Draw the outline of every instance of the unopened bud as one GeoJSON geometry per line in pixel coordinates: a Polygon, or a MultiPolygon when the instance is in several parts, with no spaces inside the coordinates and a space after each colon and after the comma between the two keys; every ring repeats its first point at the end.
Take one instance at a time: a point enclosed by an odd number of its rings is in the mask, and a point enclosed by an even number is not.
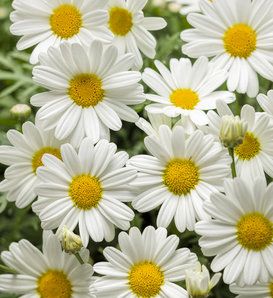
{"type": "Polygon", "coordinates": [[[233,148],[242,143],[245,135],[247,131],[247,122],[243,120],[241,120],[238,116],[225,115],[222,119],[222,123],[220,129],[220,139],[224,146],[229,148],[233,148]]]}
{"type": "Polygon", "coordinates": [[[203,264],[202,267],[200,263],[196,263],[196,268],[192,269],[186,270],[186,285],[188,293],[191,298],[205,298],[209,296],[211,290],[219,281],[221,277],[221,273],[216,273],[210,280],[210,275],[208,269],[203,264]]]}
{"type": "Polygon", "coordinates": [[[65,225],[62,230],[62,234],[61,243],[63,248],[65,252],[72,254],[74,254],[78,253],[81,249],[83,247],[81,238],[77,235],[69,230],[65,225]]]}
{"type": "Polygon", "coordinates": [[[31,113],[31,107],[26,104],[15,104],[10,110],[11,115],[15,118],[17,119],[24,120],[28,119],[31,113]]]}

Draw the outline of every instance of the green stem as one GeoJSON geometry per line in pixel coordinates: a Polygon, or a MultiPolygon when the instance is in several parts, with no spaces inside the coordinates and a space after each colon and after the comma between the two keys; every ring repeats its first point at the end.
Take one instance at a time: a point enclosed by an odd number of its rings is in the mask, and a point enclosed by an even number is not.
{"type": "Polygon", "coordinates": [[[235,161],[234,152],[234,148],[228,148],[229,154],[231,156],[232,160],[231,166],[232,176],[234,178],[237,176],[236,173],[235,161]]]}
{"type": "Polygon", "coordinates": [[[0,271],[7,273],[9,273],[16,274],[17,272],[15,270],[8,267],[4,265],[0,264],[0,271]]]}
{"type": "Polygon", "coordinates": [[[75,253],[75,257],[76,257],[80,264],[84,264],[85,263],[81,257],[79,253],[75,253]]]}

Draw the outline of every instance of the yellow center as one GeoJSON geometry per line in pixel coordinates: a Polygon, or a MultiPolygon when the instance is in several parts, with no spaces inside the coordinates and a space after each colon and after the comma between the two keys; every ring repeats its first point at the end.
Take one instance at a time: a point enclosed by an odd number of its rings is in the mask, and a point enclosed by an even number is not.
{"type": "Polygon", "coordinates": [[[164,276],[159,267],[155,264],[151,262],[142,262],[134,265],[131,269],[129,276],[129,284],[131,289],[136,296],[146,298],[154,297],[160,293],[160,289],[164,282],[164,276]]]}
{"type": "Polygon", "coordinates": [[[243,140],[242,144],[241,144],[236,147],[235,148],[235,153],[238,157],[240,159],[245,160],[249,160],[253,158],[260,152],[261,148],[259,140],[250,132],[247,132],[243,140]]]}
{"type": "Polygon", "coordinates": [[[63,272],[55,270],[49,270],[41,276],[38,280],[38,285],[37,290],[41,298],[68,298],[72,297],[72,286],[69,280],[66,275],[63,272]]]}
{"type": "Polygon", "coordinates": [[[133,25],[132,18],[132,14],[126,9],[119,7],[114,7],[110,9],[109,14],[109,27],[110,29],[115,35],[124,36],[130,31],[133,25]]]}
{"type": "Polygon", "coordinates": [[[56,36],[66,39],[70,38],[79,33],[80,29],[82,26],[82,17],[81,13],[76,6],[69,4],[63,4],[61,5],[55,9],[50,17],[50,23],[51,29],[56,36]]]}
{"type": "Polygon", "coordinates": [[[180,89],[174,90],[170,96],[170,101],[177,107],[188,110],[193,110],[198,103],[199,102],[199,98],[198,94],[190,89],[189,89],[183,88],[185,89],[180,89]]]}
{"type": "Polygon", "coordinates": [[[252,52],[256,50],[257,42],[257,35],[255,31],[248,25],[241,23],[234,25],[228,29],[225,33],[223,38],[224,44],[224,46],[227,52],[232,56],[236,57],[245,58],[249,57],[252,53],[252,52]]]}
{"type": "Polygon", "coordinates": [[[273,233],[273,226],[272,222],[268,220],[265,216],[259,213],[254,212],[246,215],[241,218],[237,224],[237,238],[240,244],[246,249],[258,251],[262,250],[272,243],[273,233]]]}
{"type": "Polygon", "coordinates": [[[104,91],[102,88],[102,82],[96,75],[92,74],[79,74],[70,80],[68,92],[69,95],[72,100],[78,105],[84,107],[96,106],[99,102],[103,100],[104,95],[104,91]]]}
{"type": "Polygon", "coordinates": [[[84,175],[75,176],[70,184],[69,191],[69,195],[76,207],[77,207],[84,210],[88,210],[92,208],[97,206],[102,197],[102,189],[101,184],[98,178],[95,177],[87,174],[88,175],[82,174],[84,175]]]}
{"type": "Polygon", "coordinates": [[[272,298],[273,298],[273,283],[272,281],[269,285],[269,291],[272,298]]]}
{"type": "Polygon", "coordinates": [[[58,148],[49,147],[45,147],[35,152],[32,158],[32,168],[34,173],[36,173],[37,168],[41,166],[43,166],[42,158],[44,154],[49,154],[53,155],[61,160],[62,159],[60,151],[58,148]]]}
{"type": "Polygon", "coordinates": [[[194,163],[194,162],[188,159],[172,159],[167,165],[165,170],[163,174],[163,180],[164,184],[168,187],[169,191],[177,195],[185,195],[189,193],[198,184],[199,178],[199,173],[198,169],[194,163]]]}

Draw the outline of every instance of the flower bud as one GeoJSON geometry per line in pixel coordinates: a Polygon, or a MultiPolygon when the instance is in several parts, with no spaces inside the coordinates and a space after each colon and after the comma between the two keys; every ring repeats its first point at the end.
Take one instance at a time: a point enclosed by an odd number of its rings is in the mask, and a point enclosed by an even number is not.
{"type": "Polygon", "coordinates": [[[219,281],[221,277],[221,273],[216,273],[210,280],[210,275],[208,270],[206,266],[202,265],[198,262],[195,269],[192,269],[186,270],[186,285],[188,293],[191,298],[207,298],[211,290],[219,281]]]}
{"type": "Polygon", "coordinates": [[[81,238],[77,235],[69,230],[65,225],[62,230],[62,234],[61,241],[62,246],[65,252],[72,254],[74,254],[78,253],[81,249],[83,247],[81,238]]]}
{"type": "Polygon", "coordinates": [[[222,117],[222,123],[220,129],[220,139],[224,146],[229,148],[233,148],[242,143],[245,135],[247,131],[247,122],[243,120],[242,120],[237,116],[226,115],[222,117]]]}
{"type": "Polygon", "coordinates": [[[15,104],[10,110],[11,115],[15,118],[18,119],[23,120],[23,121],[27,119],[30,116],[31,112],[31,107],[26,104],[15,104]]]}

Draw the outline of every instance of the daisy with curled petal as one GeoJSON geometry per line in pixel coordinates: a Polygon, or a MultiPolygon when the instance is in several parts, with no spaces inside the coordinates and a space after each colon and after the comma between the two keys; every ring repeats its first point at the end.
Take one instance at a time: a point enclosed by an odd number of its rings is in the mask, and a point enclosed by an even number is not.
{"type": "Polygon", "coordinates": [[[162,18],[158,17],[144,17],[143,10],[148,0],[109,0],[108,5],[109,20],[108,25],[111,32],[113,33],[114,37],[113,43],[118,47],[120,54],[128,53],[133,53],[135,59],[134,66],[139,69],[142,67],[143,61],[140,51],[146,56],[150,58],[154,58],[156,45],[156,40],[149,31],[159,30],[163,28],[167,25],[166,21],[162,18]]]}
{"type": "Polygon", "coordinates": [[[181,33],[181,39],[187,43],[182,46],[182,52],[192,58],[196,58],[201,56],[212,57],[215,67],[228,70],[227,86],[230,91],[236,91],[240,93],[247,93],[249,97],[254,97],[258,94],[259,88],[258,74],[269,80],[273,80],[273,60],[272,45],[270,41],[273,37],[273,26],[272,22],[273,4],[272,0],[235,0],[231,1],[221,0],[214,1],[200,0],[201,13],[193,13],[188,16],[187,21],[195,28],[186,30],[181,33]]]}
{"type": "Polygon", "coordinates": [[[46,52],[50,45],[54,45],[57,47],[64,41],[71,43],[80,43],[86,46],[90,44],[90,40],[98,39],[107,42],[112,41],[113,36],[107,27],[108,15],[105,9],[106,0],[73,0],[69,1],[65,0],[46,0],[42,1],[14,0],[12,4],[14,10],[10,16],[12,23],[10,30],[14,35],[22,36],[17,45],[17,50],[23,50],[36,45],[30,57],[30,62],[34,64],[38,62],[39,53],[46,52]]]}
{"type": "Polygon", "coordinates": [[[235,297],[238,298],[272,298],[273,296],[273,282],[272,277],[269,282],[262,283],[258,283],[254,285],[241,287],[233,283],[230,287],[230,292],[234,293],[239,295],[235,297]]]}
{"type": "Polygon", "coordinates": [[[116,145],[105,140],[101,140],[94,146],[90,138],[85,138],[81,143],[78,152],[69,144],[65,144],[61,146],[61,153],[62,161],[53,156],[49,155],[44,156],[43,160],[44,166],[38,169],[37,173],[41,183],[35,188],[39,198],[33,205],[33,211],[37,213],[40,218],[42,224],[42,228],[47,230],[58,228],[58,234],[65,225],[69,230],[73,231],[78,224],[80,236],[85,247],[89,244],[89,236],[95,241],[99,242],[103,240],[110,241],[114,238],[115,232],[114,227],[116,226],[121,229],[126,230],[130,228],[130,222],[134,217],[133,211],[122,202],[128,202],[132,200],[133,195],[128,185],[136,176],[136,170],[123,167],[128,159],[128,155],[125,151],[116,153],[116,145]]]}
{"type": "Polygon", "coordinates": [[[259,94],[257,97],[257,100],[259,104],[264,111],[265,112],[269,115],[272,124],[273,122],[273,90],[269,90],[267,93],[267,95],[263,94],[259,94]]]}
{"type": "Polygon", "coordinates": [[[140,103],[144,101],[143,88],[139,83],[141,76],[139,72],[133,71],[128,71],[132,65],[133,61],[133,57],[131,54],[119,55],[116,47],[112,46],[104,47],[101,42],[95,41],[88,47],[84,47],[78,44],[63,44],[58,48],[51,47],[46,54],[40,56],[41,65],[34,67],[33,74],[34,81],[40,85],[50,90],[33,96],[30,101],[34,106],[41,107],[37,114],[37,116],[41,123],[47,130],[54,129],[56,138],[61,139],[68,137],[76,147],[85,136],[91,137],[95,143],[101,138],[109,138],[109,128],[116,131],[120,129],[122,125],[121,119],[126,121],[135,122],[139,118],[136,112],[127,106],[140,103]]]}
{"type": "Polygon", "coordinates": [[[15,203],[18,208],[24,208],[33,201],[36,197],[34,190],[34,187],[38,184],[37,171],[38,168],[43,165],[42,158],[44,154],[49,154],[53,155],[57,158],[61,159],[60,148],[61,142],[57,140],[52,132],[47,132],[42,129],[37,121],[35,124],[27,122],[22,125],[22,133],[15,130],[8,130],[7,137],[11,144],[12,145],[0,145],[0,163],[7,165],[8,167],[5,171],[4,175],[5,179],[0,184],[0,192],[7,192],[7,200],[15,203]]]}
{"type": "Polygon", "coordinates": [[[146,68],[142,76],[143,81],[157,94],[146,94],[146,98],[155,103],[149,105],[145,108],[151,113],[163,113],[170,117],[185,116],[189,116],[193,123],[200,125],[205,125],[208,121],[205,110],[215,109],[215,103],[217,99],[222,99],[228,103],[234,102],[235,98],[234,94],[227,91],[214,91],[226,81],[227,73],[223,70],[218,69],[214,70],[206,57],[200,57],[192,66],[190,59],[181,58],[180,60],[174,59],[170,59],[170,71],[159,61],[154,62],[160,74],[150,68],[146,68]]]}
{"type": "MultiPolygon", "coordinates": [[[[5,251],[1,253],[1,259],[6,265],[17,272],[16,274],[0,274],[0,291],[16,294],[23,298],[43,298],[47,297],[52,298],[84,298],[97,297],[90,293],[89,289],[93,282],[92,279],[93,269],[90,264],[80,264],[75,256],[64,252],[56,235],[49,231],[43,233],[43,252],[39,250],[28,241],[24,239],[10,245],[9,251],[5,251]]],[[[89,257],[89,252],[85,250],[79,253],[86,263],[89,257]]]]}
{"type": "Polygon", "coordinates": [[[211,200],[204,201],[204,209],[211,215],[212,219],[201,221],[197,223],[195,229],[198,234],[202,236],[198,242],[205,256],[215,256],[210,266],[215,273],[224,269],[223,278],[225,283],[230,284],[235,282],[241,286],[245,285],[253,285],[258,282],[268,282],[269,276],[273,274],[272,262],[273,254],[273,205],[272,201],[273,191],[273,183],[267,186],[265,179],[261,178],[257,179],[254,183],[250,183],[238,177],[234,179],[227,179],[224,184],[225,195],[219,192],[211,195],[211,200]]]}
{"type": "MultiPolygon", "coordinates": [[[[247,124],[247,131],[243,140],[242,144],[236,146],[234,151],[235,155],[235,161],[237,173],[238,175],[247,180],[254,180],[258,177],[263,176],[265,171],[270,177],[273,177],[273,127],[270,122],[270,118],[265,114],[255,112],[254,108],[248,105],[244,105],[241,110],[241,120],[244,120],[247,124]]],[[[233,116],[232,112],[224,102],[220,101],[217,104],[217,113],[213,111],[209,111],[208,115],[209,121],[209,132],[216,136],[218,139],[220,133],[221,125],[224,116],[228,115],[233,116]]]]}
{"type": "Polygon", "coordinates": [[[121,232],[118,237],[120,250],[113,247],[105,247],[103,253],[108,262],[99,262],[94,265],[95,272],[100,274],[105,275],[95,282],[94,287],[97,291],[96,293],[97,297],[106,297],[110,298],[115,297],[119,298],[124,297],[143,297],[150,298],[154,297],[163,298],[175,298],[179,297],[184,298],[188,297],[187,291],[174,283],[185,279],[185,270],[189,269],[195,266],[197,259],[196,255],[190,252],[189,248],[183,248],[177,249],[179,242],[179,238],[175,235],[167,236],[167,230],[163,228],[154,229],[151,225],[144,229],[142,235],[138,228],[134,227],[130,229],[129,234],[121,232]]]}
{"type": "Polygon", "coordinates": [[[194,132],[188,137],[185,136],[185,131],[182,126],[177,126],[172,130],[163,124],[159,129],[159,135],[146,137],[144,141],[147,149],[154,156],[146,155],[138,155],[133,157],[127,162],[127,166],[138,170],[138,175],[136,180],[132,182],[139,194],[132,202],[133,207],[140,212],[146,212],[156,208],[161,205],[157,218],[157,226],[168,227],[173,218],[177,229],[182,233],[186,228],[193,231],[196,220],[205,219],[210,218],[203,209],[203,200],[209,199],[211,192],[222,189],[223,179],[230,176],[230,165],[231,161],[229,157],[226,149],[223,150],[220,144],[214,141],[212,137],[204,134],[198,130],[194,132]]]}

